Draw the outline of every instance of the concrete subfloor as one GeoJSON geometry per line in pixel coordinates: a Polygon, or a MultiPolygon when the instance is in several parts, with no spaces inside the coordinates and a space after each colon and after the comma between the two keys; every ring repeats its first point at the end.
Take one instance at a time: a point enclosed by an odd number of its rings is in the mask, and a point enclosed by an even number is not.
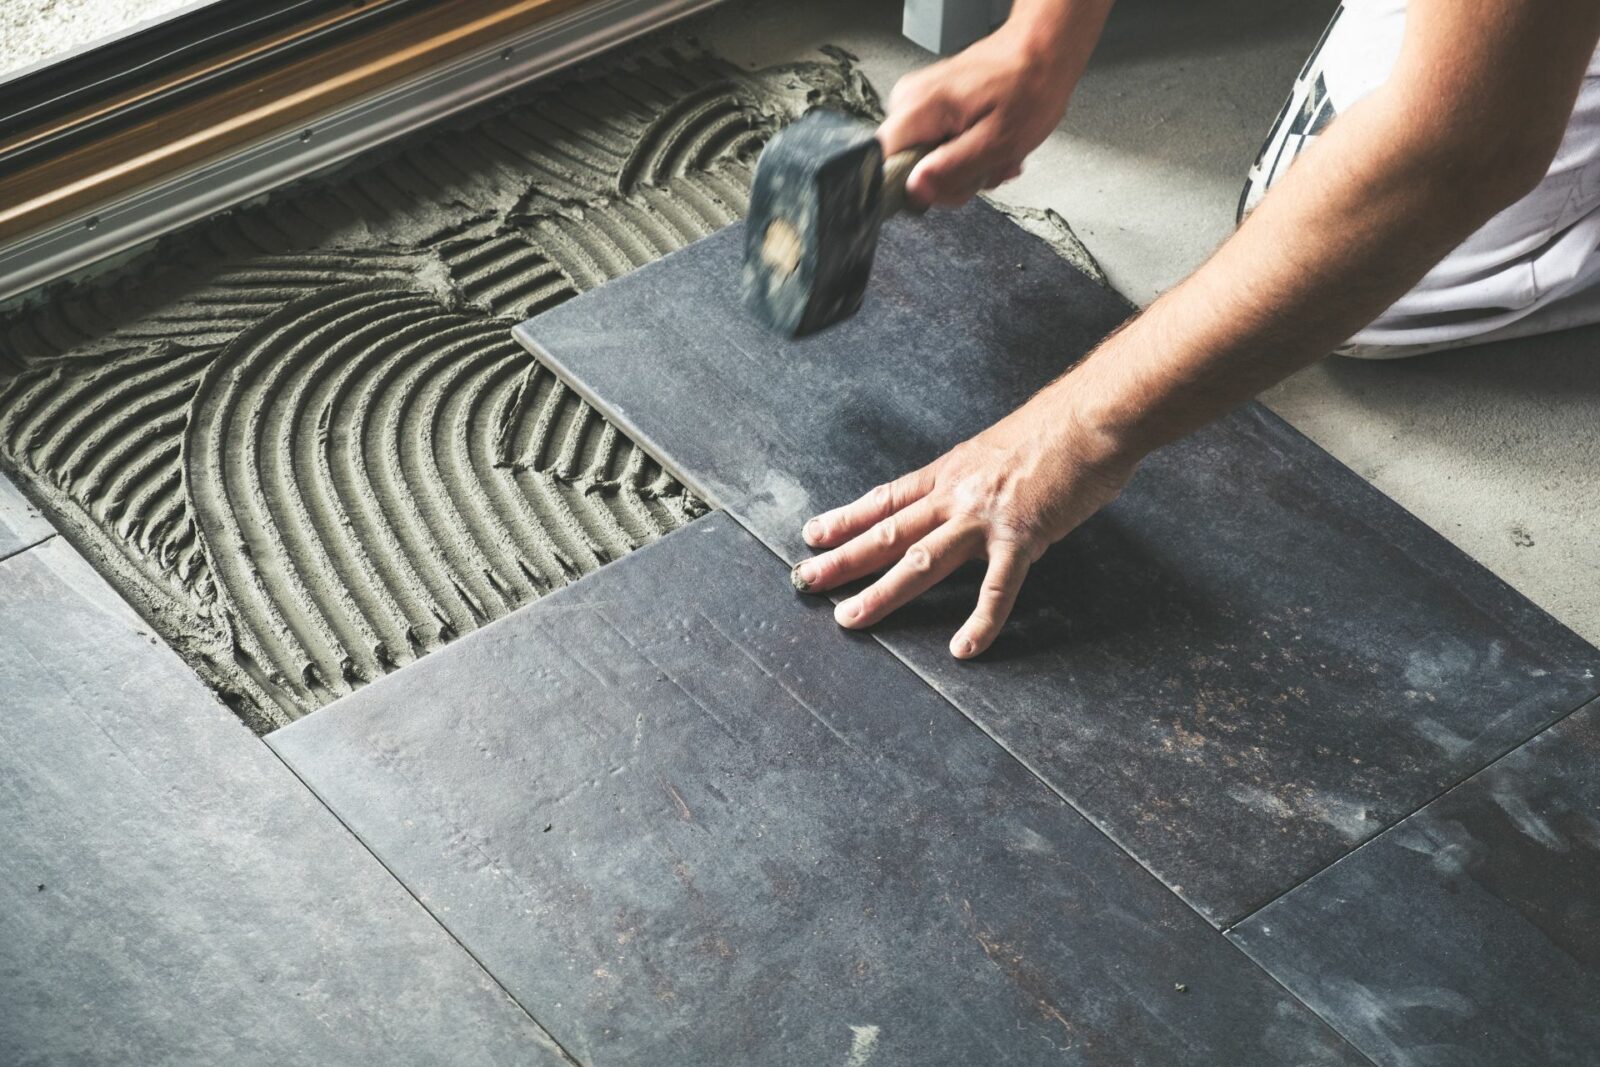
{"type": "MultiPolygon", "coordinates": [[[[1600,539],[1593,536],[1600,512],[1600,362],[1600,327],[1382,365],[1331,357],[1270,390],[1263,399],[1280,415],[1578,633],[1600,643],[1600,539]]],[[[991,195],[1003,203],[1056,210],[1066,217],[1121,292],[1143,305],[1195,269],[1230,232],[1243,177],[1301,64],[1336,6],[1331,0],[1121,0],[1065,120],[1030,160],[1023,176],[991,195]]],[[[757,0],[731,3],[697,20],[692,32],[714,49],[749,68],[812,55],[823,43],[847,47],[885,98],[897,78],[933,58],[899,36],[899,3],[874,0],[830,0],[802,5],[757,0]]]]}

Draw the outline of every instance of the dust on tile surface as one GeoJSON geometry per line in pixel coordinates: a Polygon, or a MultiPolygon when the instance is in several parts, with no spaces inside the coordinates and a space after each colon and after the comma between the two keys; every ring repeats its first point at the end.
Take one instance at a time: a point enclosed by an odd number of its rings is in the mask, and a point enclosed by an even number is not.
{"type": "Polygon", "coordinates": [[[718,229],[743,213],[754,156],[774,129],[817,102],[871,114],[878,101],[845,54],[748,73],[683,44],[639,52],[585,70],[556,87],[516,95],[466,124],[422,135],[342,172],[189,229],[106,277],[49,291],[0,318],[0,464],[231,707],[258,732],[278,727],[691,520],[705,507],[510,339],[510,325],[718,229]]]}

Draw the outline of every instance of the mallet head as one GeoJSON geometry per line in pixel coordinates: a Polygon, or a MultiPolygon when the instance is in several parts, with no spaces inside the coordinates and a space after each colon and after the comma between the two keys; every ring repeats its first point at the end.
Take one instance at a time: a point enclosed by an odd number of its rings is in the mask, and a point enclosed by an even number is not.
{"type": "Polygon", "coordinates": [[[870,124],[836,112],[814,109],[780,132],[766,146],[757,163],[747,220],[742,285],[745,304],[771,328],[790,337],[809,333],[847,317],[860,308],[883,220],[883,153],[870,124]]]}

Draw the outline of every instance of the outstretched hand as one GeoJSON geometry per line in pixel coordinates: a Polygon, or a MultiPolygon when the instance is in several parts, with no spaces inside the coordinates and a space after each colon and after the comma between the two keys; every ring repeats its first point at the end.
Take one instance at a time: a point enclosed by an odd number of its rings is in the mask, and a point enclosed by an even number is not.
{"type": "Polygon", "coordinates": [[[878,487],[856,501],[807,521],[802,534],[811,547],[829,550],[800,563],[792,573],[795,586],[805,592],[821,592],[888,568],[874,584],[837,604],[834,617],[840,625],[854,629],[872,625],[951,574],[967,560],[987,558],[987,570],[975,609],[951,640],[950,651],[961,659],[978,655],[992,644],[1010,613],[1029,568],[1045,550],[1118,495],[1136,468],[1068,413],[1059,399],[1060,381],[1004,419],[923,468],[878,487]]]}

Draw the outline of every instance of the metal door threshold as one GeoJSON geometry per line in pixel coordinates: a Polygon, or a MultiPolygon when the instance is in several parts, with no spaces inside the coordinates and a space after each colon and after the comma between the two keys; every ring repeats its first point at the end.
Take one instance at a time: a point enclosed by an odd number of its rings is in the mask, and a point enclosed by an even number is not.
{"type": "Polygon", "coordinates": [[[236,205],[293,180],[342,161],[382,143],[594,55],[630,39],[714,5],[720,0],[596,0],[344,107],[199,164],[120,197],[71,214],[0,248],[0,301],[7,300],[137,246],[185,224],[236,205]]]}

